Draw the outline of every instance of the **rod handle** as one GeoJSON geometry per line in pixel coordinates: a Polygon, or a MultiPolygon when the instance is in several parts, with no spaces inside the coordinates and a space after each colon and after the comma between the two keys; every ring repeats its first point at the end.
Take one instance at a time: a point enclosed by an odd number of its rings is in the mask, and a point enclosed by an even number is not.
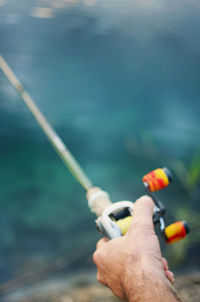
{"type": "Polygon", "coordinates": [[[92,187],[90,188],[89,188],[86,194],[87,199],[88,201],[88,205],[90,209],[97,217],[101,216],[101,215],[106,208],[112,204],[111,200],[110,202],[109,194],[101,189],[97,187],[92,187]]]}

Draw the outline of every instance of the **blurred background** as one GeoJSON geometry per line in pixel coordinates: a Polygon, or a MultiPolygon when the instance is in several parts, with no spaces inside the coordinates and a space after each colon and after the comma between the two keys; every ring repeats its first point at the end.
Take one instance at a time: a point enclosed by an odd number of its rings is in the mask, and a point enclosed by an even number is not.
{"type": "MultiPolygon", "coordinates": [[[[186,239],[171,246],[161,243],[163,252],[168,259],[172,269],[183,272],[200,269],[199,247],[200,205],[200,37],[200,5],[198,0],[186,1],[170,0],[166,2],[155,0],[42,0],[0,0],[0,52],[46,117],[81,164],[94,183],[110,193],[112,201],[127,200],[135,200],[144,193],[142,181],[143,175],[158,167],[166,166],[173,172],[173,183],[158,195],[167,208],[167,222],[171,223],[176,220],[187,220],[192,231],[186,239]]],[[[96,271],[91,258],[96,242],[100,237],[95,228],[94,219],[88,208],[84,191],[68,171],[52,148],[30,113],[4,75],[0,72],[0,247],[0,283],[8,285],[7,289],[22,286],[26,281],[17,279],[22,277],[35,279],[44,278],[61,273],[69,276],[83,272],[96,271]],[[13,284],[10,280],[18,280],[13,284]]]]}

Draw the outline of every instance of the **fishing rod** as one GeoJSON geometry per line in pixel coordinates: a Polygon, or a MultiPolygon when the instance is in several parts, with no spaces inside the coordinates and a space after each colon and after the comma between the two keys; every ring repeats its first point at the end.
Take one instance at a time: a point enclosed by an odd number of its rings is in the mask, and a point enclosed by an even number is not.
{"type": "Polygon", "coordinates": [[[17,78],[2,56],[0,56],[0,66],[2,70],[14,88],[16,89],[25,105],[26,105],[33,115],[43,131],[46,135],[52,145],[64,163],[74,176],[81,185],[87,190],[92,187],[92,183],[76,160],[66,146],[52,127],[48,122],[35,103],[31,97],[17,78]]]}
{"type": "MultiPolygon", "coordinates": [[[[111,239],[125,235],[132,221],[132,212],[134,208],[134,203],[130,201],[121,201],[112,203],[108,193],[97,187],[94,187],[92,183],[72,154],[38,108],[35,103],[1,55],[0,56],[0,67],[7,78],[19,94],[23,102],[28,108],[38,123],[57,153],[71,173],[87,192],[86,196],[88,201],[88,205],[91,211],[97,216],[96,225],[101,234],[111,239]]],[[[170,172],[167,168],[153,170],[142,178],[146,193],[153,199],[155,205],[154,208],[153,221],[154,225],[159,224],[161,234],[167,243],[173,243],[182,239],[185,238],[189,231],[188,224],[184,221],[176,222],[166,227],[164,217],[166,211],[164,206],[157,198],[154,193],[168,186],[172,178],[170,172]]]]}

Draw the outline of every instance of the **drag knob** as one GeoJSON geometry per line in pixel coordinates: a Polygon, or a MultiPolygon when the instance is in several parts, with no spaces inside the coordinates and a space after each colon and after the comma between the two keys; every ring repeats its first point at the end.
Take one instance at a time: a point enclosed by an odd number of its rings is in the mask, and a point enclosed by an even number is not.
{"type": "Polygon", "coordinates": [[[165,234],[166,242],[169,244],[171,244],[183,239],[183,237],[184,239],[189,232],[189,229],[188,224],[184,221],[178,221],[166,227],[164,232],[165,234]]]}

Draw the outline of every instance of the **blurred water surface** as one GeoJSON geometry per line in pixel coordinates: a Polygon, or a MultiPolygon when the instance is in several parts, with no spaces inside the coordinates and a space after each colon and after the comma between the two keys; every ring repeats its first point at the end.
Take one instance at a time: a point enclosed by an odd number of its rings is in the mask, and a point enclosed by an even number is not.
{"type": "MultiPolygon", "coordinates": [[[[144,193],[141,181],[143,175],[156,167],[169,166],[174,173],[175,180],[171,186],[159,195],[168,208],[169,220],[186,218],[193,227],[193,232],[184,242],[165,249],[165,253],[171,255],[171,263],[183,268],[194,267],[198,268],[200,264],[198,253],[199,243],[199,222],[200,128],[200,33],[200,5],[198,0],[187,1],[127,0],[123,1],[115,0],[61,0],[53,1],[0,0],[0,51],[14,71],[58,133],[95,183],[109,191],[113,200],[127,199],[134,200],[144,193]]],[[[98,236],[93,223],[94,217],[89,213],[83,191],[59,160],[34,120],[4,76],[0,72],[0,135],[1,139],[0,158],[1,171],[0,176],[0,281],[5,281],[28,272],[65,254],[88,249],[88,259],[77,258],[77,266],[87,267],[98,236]]]]}

